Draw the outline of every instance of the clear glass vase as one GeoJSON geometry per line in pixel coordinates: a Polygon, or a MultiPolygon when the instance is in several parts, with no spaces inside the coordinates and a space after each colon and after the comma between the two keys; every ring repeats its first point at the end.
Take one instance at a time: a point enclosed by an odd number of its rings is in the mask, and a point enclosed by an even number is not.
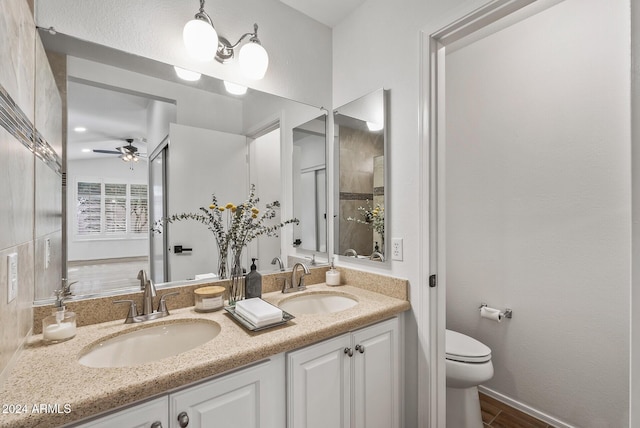
{"type": "Polygon", "coordinates": [[[245,291],[245,280],[244,273],[241,261],[242,248],[241,248],[233,252],[233,256],[230,275],[229,294],[229,305],[232,306],[238,301],[244,299],[245,291]]]}
{"type": "Polygon", "coordinates": [[[228,257],[227,250],[225,249],[219,249],[218,268],[218,275],[219,279],[226,279],[227,277],[227,266],[228,260],[227,262],[228,257]]]}

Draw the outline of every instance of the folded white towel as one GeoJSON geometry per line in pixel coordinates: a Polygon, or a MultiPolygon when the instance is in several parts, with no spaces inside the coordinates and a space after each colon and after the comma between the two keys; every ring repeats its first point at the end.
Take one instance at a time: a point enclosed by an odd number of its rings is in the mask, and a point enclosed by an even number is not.
{"type": "Polygon", "coordinates": [[[283,316],[282,310],[259,298],[253,298],[249,299],[243,300],[237,302],[235,307],[236,313],[237,313],[247,319],[257,327],[261,327],[273,323],[281,321],[283,316]]]}

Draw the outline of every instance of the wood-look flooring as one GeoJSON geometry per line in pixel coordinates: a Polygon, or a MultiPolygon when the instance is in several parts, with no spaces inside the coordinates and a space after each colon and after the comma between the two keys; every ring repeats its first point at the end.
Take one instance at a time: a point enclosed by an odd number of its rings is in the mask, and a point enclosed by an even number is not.
{"type": "Polygon", "coordinates": [[[483,422],[485,428],[554,428],[554,427],[531,416],[509,406],[480,392],[479,396],[483,422]]]}

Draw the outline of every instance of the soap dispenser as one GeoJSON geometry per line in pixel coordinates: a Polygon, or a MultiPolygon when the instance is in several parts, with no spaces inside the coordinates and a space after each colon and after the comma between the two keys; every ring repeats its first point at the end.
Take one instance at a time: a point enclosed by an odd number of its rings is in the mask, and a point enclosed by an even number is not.
{"type": "Polygon", "coordinates": [[[325,281],[326,285],[333,286],[339,286],[340,284],[340,273],[339,271],[335,269],[334,262],[334,258],[332,257],[331,261],[330,268],[326,273],[325,277],[325,281]]]}
{"type": "Polygon", "coordinates": [[[56,297],[55,308],[52,314],[42,320],[43,334],[43,340],[48,343],[57,343],[72,339],[76,334],[76,313],[67,310],[63,303],[65,297],[71,293],[66,294],[64,288],[61,290],[56,290],[56,297]]]}
{"type": "Polygon", "coordinates": [[[256,263],[255,265],[256,258],[252,258],[252,264],[250,268],[250,272],[246,275],[245,282],[245,298],[248,299],[258,297],[259,299],[262,295],[262,281],[261,274],[257,270],[256,263]]]}

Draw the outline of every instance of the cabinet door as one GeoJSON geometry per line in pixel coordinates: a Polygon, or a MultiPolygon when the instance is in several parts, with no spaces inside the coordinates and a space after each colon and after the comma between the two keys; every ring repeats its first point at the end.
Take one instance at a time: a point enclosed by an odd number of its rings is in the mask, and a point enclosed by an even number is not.
{"type": "Polygon", "coordinates": [[[285,378],[284,359],[281,354],[273,359],[201,384],[173,394],[169,395],[171,427],[185,426],[185,415],[188,419],[188,428],[211,427],[234,427],[251,428],[285,426],[285,378]],[[181,426],[179,419],[183,421],[181,426]]]}
{"type": "Polygon", "coordinates": [[[350,426],[350,360],[349,355],[345,353],[345,348],[350,349],[350,335],[346,334],[288,354],[287,358],[288,378],[287,403],[289,428],[338,428],[350,426]]]}
{"type": "Polygon", "coordinates": [[[115,427],[122,428],[165,428],[169,427],[168,414],[168,398],[165,396],[117,412],[79,425],[74,425],[74,428],[111,428],[115,427]]]}
{"type": "Polygon", "coordinates": [[[390,320],[353,332],[353,344],[354,348],[353,363],[353,382],[354,388],[353,395],[352,426],[358,428],[396,428],[400,426],[399,371],[399,357],[398,318],[390,320]]]}

